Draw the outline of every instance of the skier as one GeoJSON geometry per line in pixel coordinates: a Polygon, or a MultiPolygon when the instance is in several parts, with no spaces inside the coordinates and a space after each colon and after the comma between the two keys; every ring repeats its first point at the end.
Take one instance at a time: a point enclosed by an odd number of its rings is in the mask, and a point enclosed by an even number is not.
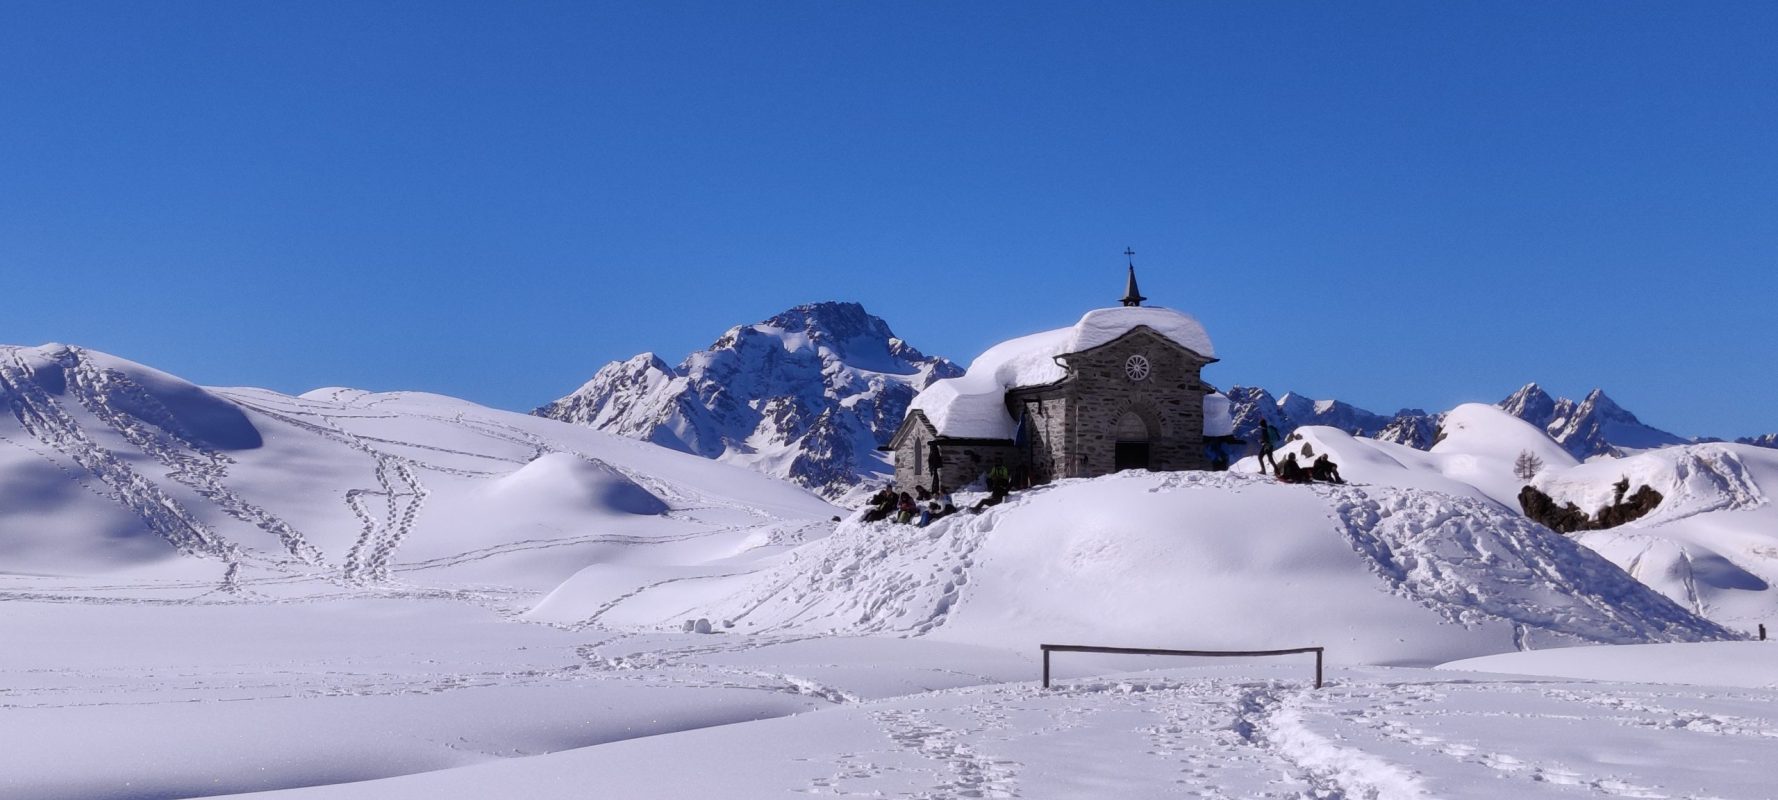
{"type": "Polygon", "coordinates": [[[1259,457],[1260,468],[1264,472],[1266,463],[1270,459],[1272,475],[1278,476],[1278,463],[1274,455],[1274,448],[1280,443],[1278,433],[1263,416],[1259,421],[1260,450],[1259,457]]]}
{"type": "Polygon", "coordinates": [[[928,456],[927,460],[932,474],[932,493],[937,494],[940,488],[940,479],[944,461],[937,442],[928,442],[928,456]]]}

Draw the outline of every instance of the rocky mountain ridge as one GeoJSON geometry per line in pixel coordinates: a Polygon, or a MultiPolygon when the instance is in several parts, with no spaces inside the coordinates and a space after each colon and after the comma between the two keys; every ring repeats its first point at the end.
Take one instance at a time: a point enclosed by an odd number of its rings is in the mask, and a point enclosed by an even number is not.
{"type": "Polygon", "coordinates": [[[913,397],[933,381],[962,374],[962,369],[946,359],[926,356],[857,303],[825,302],[798,306],[758,323],[732,327],[705,349],[692,353],[674,367],[650,352],[604,366],[579,390],[535,410],[536,415],[650,441],[674,449],[753,468],[835,499],[891,471],[886,455],[876,450],[891,438],[913,397]]]}

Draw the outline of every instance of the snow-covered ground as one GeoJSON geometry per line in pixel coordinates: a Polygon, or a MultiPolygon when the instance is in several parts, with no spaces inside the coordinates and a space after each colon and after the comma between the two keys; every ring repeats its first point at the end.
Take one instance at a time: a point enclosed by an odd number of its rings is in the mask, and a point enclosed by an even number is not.
{"type": "Polygon", "coordinates": [[[1778,650],[1731,636],[1570,541],[1503,508],[1491,478],[1518,450],[1486,435],[1472,448],[1456,433],[1431,454],[1328,434],[1302,441],[1333,450],[1357,486],[1285,486],[1251,474],[1130,474],[1061,483],[925,528],[829,521],[844,512],[795,487],[746,470],[579,427],[428,395],[325,390],[295,397],[254,389],[206,389],[103,353],[55,347],[0,350],[0,650],[0,798],[142,800],[271,790],[288,797],[765,797],[837,794],[920,797],[1295,796],[1342,797],[1496,797],[1504,794],[1767,797],[1764,761],[1778,735],[1773,688],[1754,679],[1778,650]],[[1041,690],[1037,644],[1044,641],[1186,648],[1328,646],[1330,685],[1313,691],[1309,657],[1221,662],[1067,654],[1057,658],[1058,688],[1041,690]],[[1601,656],[1524,654],[1430,671],[1442,661],[1585,643],[1632,644],[1601,656]],[[1711,669],[1732,651],[1737,678],[1711,669]]]}
{"type": "MultiPolygon", "coordinates": [[[[1778,628],[1778,508],[1768,499],[1778,488],[1778,451],[1744,444],[1712,443],[1665,447],[1621,458],[1602,457],[1579,464],[1537,428],[1492,406],[1468,403],[1445,416],[1445,438],[1426,451],[1350,435],[1325,427],[1302,427],[1278,454],[1330,454],[1348,480],[1364,485],[1422,489],[1491,500],[1510,513],[1518,511],[1517,493],[1527,482],[1515,476],[1512,468],[1519,453],[1530,452],[1544,465],[1531,483],[1560,503],[1571,502],[1590,515],[1614,501],[1614,484],[1627,480],[1631,494],[1645,485],[1662,494],[1661,504],[1647,516],[1612,529],[1576,533],[1572,537],[1680,605],[1745,634],[1760,624],[1778,628]]],[[[1250,457],[1234,465],[1237,472],[1257,473],[1256,459],[1250,457]]]]}

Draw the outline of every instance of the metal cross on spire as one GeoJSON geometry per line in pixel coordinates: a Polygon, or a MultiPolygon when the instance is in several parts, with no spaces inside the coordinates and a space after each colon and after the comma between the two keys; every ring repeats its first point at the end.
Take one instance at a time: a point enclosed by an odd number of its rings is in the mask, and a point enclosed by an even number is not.
{"type": "Polygon", "coordinates": [[[1126,307],[1140,306],[1141,302],[1148,299],[1140,295],[1137,285],[1133,264],[1134,250],[1126,246],[1125,254],[1128,262],[1128,277],[1125,295],[1121,300],[1122,305],[1126,307]]]}

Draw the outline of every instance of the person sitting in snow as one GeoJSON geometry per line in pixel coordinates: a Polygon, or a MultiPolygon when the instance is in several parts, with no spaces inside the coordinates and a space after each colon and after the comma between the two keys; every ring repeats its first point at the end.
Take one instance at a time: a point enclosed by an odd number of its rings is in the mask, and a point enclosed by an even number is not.
{"type": "Polygon", "coordinates": [[[998,498],[996,504],[1010,492],[1012,485],[1010,474],[1002,459],[996,458],[994,466],[989,471],[987,481],[990,493],[998,498]]]}
{"type": "Polygon", "coordinates": [[[946,514],[954,513],[956,510],[952,496],[948,487],[940,487],[939,493],[934,497],[934,501],[939,504],[943,513],[946,514]]]}
{"type": "Polygon", "coordinates": [[[868,510],[863,518],[863,522],[876,522],[887,518],[895,511],[896,497],[895,493],[890,485],[886,484],[880,490],[869,499],[867,506],[868,510]]]}
{"type": "Polygon", "coordinates": [[[1287,455],[1283,462],[1275,469],[1275,475],[1279,481],[1287,483],[1310,483],[1310,473],[1298,463],[1296,454],[1292,453],[1287,455]]]}
{"type": "Polygon", "coordinates": [[[905,491],[900,493],[898,500],[896,521],[901,524],[907,524],[911,522],[916,511],[915,501],[911,495],[905,491]]]}
{"type": "Polygon", "coordinates": [[[1340,484],[1344,483],[1337,466],[1331,460],[1327,453],[1317,456],[1310,469],[1311,478],[1316,481],[1340,484]]]}

